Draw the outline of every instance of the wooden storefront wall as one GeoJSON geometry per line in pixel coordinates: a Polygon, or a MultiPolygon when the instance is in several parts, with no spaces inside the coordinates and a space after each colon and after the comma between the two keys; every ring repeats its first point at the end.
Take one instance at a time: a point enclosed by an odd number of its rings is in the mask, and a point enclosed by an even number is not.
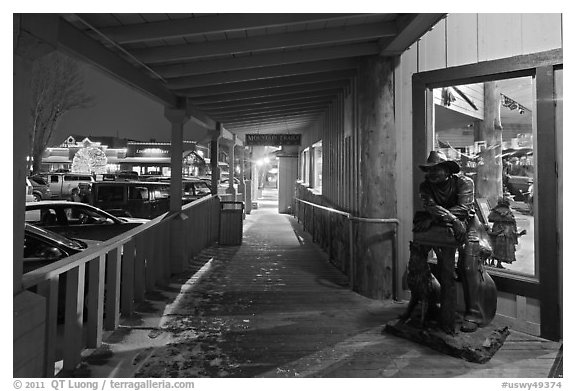
{"type": "MultiPolygon", "coordinates": [[[[389,152],[396,154],[396,216],[400,221],[398,236],[398,266],[395,273],[397,291],[395,293],[398,298],[406,298],[410,295],[400,284],[408,259],[408,243],[412,236],[411,230],[414,202],[413,168],[415,163],[425,159],[426,149],[433,145],[431,135],[413,129],[412,106],[412,76],[416,73],[442,69],[562,48],[562,14],[449,14],[397,59],[394,74],[394,100],[396,143],[389,152]],[[414,156],[412,147],[415,143],[423,146],[421,156],[414,156]]],[[[360,161],[361,157],[358,115],[358,99],[356,81],[353,81],[348,95],[338,97],[320,120],[308,131],[303,134],[302,150],[321,140],[323,144],[323,198],[337,208],[355,214],[359,213],[361,196],[360,179],[360,161]]],[[[536,334],[540,331],[533,326],[539,306],[525,296],[506,293],[500,296],[500,309],[510,315],[525,317],[514,325],[528,332],[536,334]]],[[[432,122],[430,118],[424,118],[421,123],[423,127],[432,122]]],[[[432,100],[431,92],[421,103],[426,105],[426,99],[432,100]]]]}
{"type": "MultiPolygon", "coordinates": [[[[450,14],[407,52],[402,55],[400,65],[402,77],[411,77],[410,72],[417,73],[444,69],[467,65],[496,61],[514,56],[528,55],[562,48],[562,16],[557,14],[450,14]],[[411,50],[416,50],[416,60],[408,54],[411,50]]],[[[509,322],[515,329],[553,339],[561,337],[558,324],[547,324],[540,319],[557,319],[556,308],[561,304],[542,291],[542,286],[529,286],[516,279],[500,278],[501,286],[505,285],[505,292],[499,293],[498,314],[509,322]]],[[[414,164],[426,158],[427,151],[432,145],[432,140],[421,140],[412,157],[406,160],[413,172],[414,164]]],[[[415,121],[414,129],[410,131],[414,138],[430,137],[421,128],[431,128],[431,119],[423,116],[415,121]]],[[[548,263],[554,269],[551,273],[561,276],[561,258],[559,254],[560,258],[548,263]]],[[[425,106],[432,95],[430,91],[413,102],[415,106],[425,106]]],[[[538,236],[542,246],[551,244],[543,232],[538,236]]],[[[404,225],[402,236],[410,237],[409,226],[404,225]]],[[[410,107],[410,102],[399,103],[399,107],[410,107]]],[[[550,281],[555,279],[541,275],[540,278],[550,281]]],[[[554,153],[540,150],[541,155],[554,153]]],[[[409,210],[411,201],[402,210],[409,210]]],[[[545,108],[546,116],[551,109],[545,108]]],[[[561,134],[562,130],[560,125],[557,132],[561,134]]],[[[404,255],[399,262],[407,260],[404,255]]],[[[540,112],[544,106],[539,105],[540,112]]],[[[412,149],[408,146],[407,153],[412,149]]]]}

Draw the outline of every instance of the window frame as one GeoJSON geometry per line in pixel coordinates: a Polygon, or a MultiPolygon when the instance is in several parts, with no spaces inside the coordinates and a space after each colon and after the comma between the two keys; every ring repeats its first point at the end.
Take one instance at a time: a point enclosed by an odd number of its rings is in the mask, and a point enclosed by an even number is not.
{"type": "Polygon", "coordinates": [[[311,160],[312,173],[313,177],[310,184],[313,189],[318,192],[322,193],[322,183],[319,177],[322,178],[323,157],[322,144],[322,139],[312,145],[311,160]],[[320,159],[318,159],[318,148],[321,154],[320,159]],[[318,160],[320,160],[320,168],[318,165],[318,160]]]}
{"type": "Polygon", "coordinates": [[[308,147],[301,151],[301,172],[300,170],[301,179],[302,183],[307,186],[310,184],[310,151],[311,149],[312,148],[308,147]]]}
{"type": "Polygon", "coordinates": [[[558,214],[562,213],[558,206],[558,177],[549,174],[557,171],[556,162],[558,158],[557,154],[555,117],[556,113],[554,87],[555,69],[563,69],[563,52],[561,48],[549,51],[494,60],[430,71],[415,73],[412,78],[413,139],[423,141],[413,143],[412,151],[413,161],[413,203],[416,211],[419,206],[418,187],[424,176],[418,168],[418,164],[426,159],[428,152],[435,145],[432,139],[433,119],[433,89],[457,85],[528,76],[534,79],[536,95],[534,105],[536,120],[533,126],[536,154],[542,158],[538,159],[535,175],[538,179],[534,195],[538,205],[546,205],[546,210],[557,210],[558,213],[539,212],[537,204],[535,210],[535,268],[538,276],[534,278],[490,269],[489,273],[493,277],[499,291],[538,299],[540,303],[542,337],[556,340],[559,336],[560,315],[558,309],[558,297],[557,288],[561,277],[557,230],[548,227],[558,227],[558,214]],[[545,267],[541,267],[542,260],[546,260],[545,267]]]}

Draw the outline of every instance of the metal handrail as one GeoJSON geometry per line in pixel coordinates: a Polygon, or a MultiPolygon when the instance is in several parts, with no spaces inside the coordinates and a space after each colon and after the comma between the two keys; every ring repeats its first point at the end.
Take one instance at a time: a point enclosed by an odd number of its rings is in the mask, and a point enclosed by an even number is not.
{"type": "Polygon", "coordinates": [[[295,198],[295,200],[324,210],[345,216],[348,218],[352,218],[352,214],[347,212],[340,211],[336,209],[327,207],[317,204],[307,201],[297,198],[295,198]]]}
{"type": "MultiPolygon", "coordinates": [[[[395,218],[370,218],[354,216],[351,213],[342,211],[303,200],[299,198],[295,197],[295,200],[302,203],[307,204],[313,207],[333,213],[341,215],[347,218],[349,222],[348,227],[349,225],[349,267],[350,273],[349,280],[351,288],[355,289],[353,276],[355,275],[354,264],[353,226],[352,221],[370,223],[394,224],[394,228],[393,232],[394,238],[393,263],[393,274],[395,275],[397,267],[397,256],[398,242],[397,227],[400,223],[399,219],[395,218]]],[[[393,286],[393,294],[396,295],[396,290],[393,286]]],[[[395,279],[393,279],[393,284],[396,284],[395,279]]]]}

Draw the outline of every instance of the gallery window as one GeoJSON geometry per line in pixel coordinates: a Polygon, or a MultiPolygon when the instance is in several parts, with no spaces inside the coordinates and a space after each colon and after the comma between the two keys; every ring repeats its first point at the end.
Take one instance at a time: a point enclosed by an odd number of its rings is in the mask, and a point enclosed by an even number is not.
{"type": "Polygon", "coordinates": [[[301,181],[305,184],[309,184],[310,180],[310,150],[311,149],[307,148],[302,151],[300,161],[300,177],[301,181]]]}
{"type": "Polygon", "coordinates": [[[413,143],[413,182],[415,211],[419,208],[418,186],[425,176],[417,165],[427,158],[430,149],[441,150],[461,164],[463,174],[474,180],[479,217],[484,219],[493,250],[485,265],[496,284],[503,307],[498,310],[539,336],[557,341],[561,336],[562,260],[562,116],[563,99],[562,86],[563,74],[562,49],[555,49],[550,51],[413,74],[412,95],[414,139],[423,141],[413,143]],[[497,209],[508,209],[507,216],[498,216],[497,209]]]}
{"type": "Polygon", "coordinates": [[[494,255],[488,262],[488,266],[529,276],[536,276],[535,251],[534,190],[537,186],[534,165],[535,160],[534,135],[535,102],[533,77],[528,76],[516,78],[501,79],[475,83],[454,85],[434,89],[433,136],[434,149],[442,151],[450,158],[459,162],[463,174],[474,180],[476,198],[480,206],[479,215],[486,225],[494,250],[494,255]]]}
{"type": "Polygon", "coordinates": [[[313,181],[312,185],[314,189],[321,193],[322,189],[322,140],[313,145],[313,181]]]}

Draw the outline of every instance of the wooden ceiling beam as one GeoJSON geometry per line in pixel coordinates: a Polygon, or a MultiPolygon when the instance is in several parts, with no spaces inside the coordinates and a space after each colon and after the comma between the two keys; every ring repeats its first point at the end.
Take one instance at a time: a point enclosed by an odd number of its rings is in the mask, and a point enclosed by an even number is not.
{"type": "Polygon", "coordinates": [[[420,13],[416,14],[407,14],[399,15],[397,20],[398,34],[391,39],[382,39],[380,42],[382,48],[380,54],[383,56],[396,56],[401,54],[420,38],[444,17],[446,16],[446,14],[438,13],[420,13]]]}
{"type": "Polygon", "coordinates": [[[268,123],[254,124],[242,124],[238,125],[232,124],[228,124],[228,128],[236,134],[255,133],[273,133],[271,132],[288,133],[293,132],[297,129],[304,129],[308,127],[317,120],[317,117],[310,117],[297,120],[289,123],[276,121],[268,123]]]}
{"type": "Polygon", "coordinates": [[[254,125],[261,126],[272,124],[283,124],[287,126],[296,123],[301,123],[301,121],[309,121],[318,118],[323,115],[324,111],[320,110],[319,111],[300,113],[296,118],[289,114],[285,115],[272,116],[259,118],[231,119],[223,119],[219,122],[224,123],[228,130],[230,126],[239,126],[243,125],[254,126],[254,125]]]}
{"type": "Polygon", "coordinates": [[[350,69],[356,69],[358,64],[356,60],[351,58],[345,58],[334,60],[328,60],[306,63],[284,65],[269,67],[242,70],[181,77],[166,80],[168,88],[182,88],[183,85],[189,88],[256,80],[317,73],[350,69]]]}
{"type": "MultiPolygon", "coordinates": [[[[337,81],[306,84],[264,89],[245,92],[227,93],[216,95],[207,95],[188,98],[193,104],[203,104],[221,102],[243,100],[254,98],[261,98],[273,96],[281,96],[293,94],[300,94],[313,91],[332,90],[340,88],[343,89],[348,87],[350,83],[349,80],[337,81]]],[[[185,95],[183,91],[179,91],[180,94],[185,95]]]]}
{"type": "Polygon", "coordinates": [[[247,127],[252,126],[256,127],[274,124],[284,125],[288,125],[296,123],[301,123],[305,121],[309,121],[318,118],[318,113],[305,113],[307,114],[293,115],[288,118],[285,116],[281,116],[277,118],[264,119],[260,120],[256,119],[246,120],[229,120],[225,122],[225,125],[228,129],[232,126],[238,126],[236,127],[245,126],[247,127]]]}
{"type": "Polygon", "coordinates": [[[313,121],[319,118],[318,114],[306,114],[304,115],[292,116],[266,120],[259,120],[239,121],[237,122],[227,121],[228,127],[245,128],[257,126],[276,125],[283,125],[283,126],[299,124],[313,121]]]}
{"type": "Polygon", "coordinates": [[[208,57],[271,50],[284,49],[292,47],[341,44],[366,40],[371,40],[395,36],[397,31],[395,24],[390,22],[381,22],[361,25],[306,31],[258,36],[251,37],[247,39],[237,39],[223,40],[200,43],[133,49],[129,52],[143,62],[149,64],[179,61],[208,57]]]}
{"type": "Polygon", "coordinates": [[[320,99],[333,100],[338,95],[338,90],[334,89],[335,90],[327,90],[313,91],[297,94],[262,97],[247,99],[236,101],[217,102],[213,103],[197,104],[199,108],[207,112],[211,110],[221,109],[250,108],[265,105],[281,104],[285,103],[298,102],[320,99]]]}
{"type": "Polygon", "coordinates": [[[212,115],[220,121],[224,122],[224,120],[235,119],[262,119],[266,118],[290,115],[297,113],[298,114],[323,111],[328,107],[328,104],[321,104],[317,105],[310,105],[303,107],[280,108],[261,111],[260,112],[238,113],[224,113],[226,114],[217,113],[212,115]]]}
{"type": "Polygon", "coordinates": [[[380,53],[380,46],[376,43],[360,43],[351,45],[341,45],[330,47],[308,48],[271,53],[256,53],[250,56],[234,57],[230,57],[174,64],[152,66],[153,70],[160,75],[165,78],[179,77],[189,75],[198,75],[238,70],[260,68],[264,67],[303,63],[344,58],[359,57],[371,55],[375,55],[380,53]]]}
{"type": "Polygon", "coordinates": [[[275,14],[240,14],[226,14],[182,19],[178,19],[111,27],[100,29],[100,32],[116,42],[121,44],[160,40],[178,37],[190,37],[208,34],[229,32],[253,29],[289,26],[313,22],[323,22],[362,17],[368,14],[285,14],[281,13],[275,14]]]}
{"type": "Polygon", "coordinates": [[[283,108],[299,107],[304,108],[309,106],[313,106],[321,104],[326,105],[330,104],[334,99],[331,97],[318,97],[305,100],[301,100],[285,102],[271,102],[266,104],[245,106],[240,107],[234,106],[224,108],[210,109],[202,108],[202,110],[209,114],[216,113],[220,115],[233,114],[254,113],[283,108]]]}
{"type": "Polygon", "coordinates": [[[255,90],[294,86],[305,84],[314,84],[322,82],[327,82],[345,80],[352,78],[355,74],[355,71],[348,70],[303,75],[291,76],[261,80],[231,83],[191,88],[178,88],[172,85],[172,89],[178,94],[184,94],[189,97],[196,97],[241,92],[247,92],[255,90]]]}

